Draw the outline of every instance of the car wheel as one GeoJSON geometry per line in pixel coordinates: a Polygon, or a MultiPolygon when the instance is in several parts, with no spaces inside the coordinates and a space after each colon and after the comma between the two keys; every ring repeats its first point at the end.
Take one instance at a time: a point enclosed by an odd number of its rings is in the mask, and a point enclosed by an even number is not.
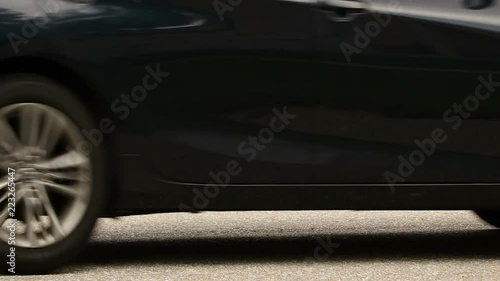
{"type": "Polygon", "coordinates": [[[476,214],[483,220],[493,226],[500,228],[500,211],[475,211],[476,214]]]}
{"type": "Polygon", "coordinates": [[[1,266],[13,273],[39,273],[49,271],[75,257],[84,247],[103,206],[106,188],[105,179],[105,163],[103,145],[91,146],[84,138],[81,130],[91,130],[95,123],[86,107],[69,89],[49,79],[33,75],[14,75],[0,79],[0,248],[3,259],[7,258],[7,263],[3,262],[1,266]]]}

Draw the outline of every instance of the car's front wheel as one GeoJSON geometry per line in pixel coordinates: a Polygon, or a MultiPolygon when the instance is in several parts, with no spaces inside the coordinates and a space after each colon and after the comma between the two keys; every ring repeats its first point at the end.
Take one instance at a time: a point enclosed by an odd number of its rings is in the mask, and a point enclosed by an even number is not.
{"type": "Polygon", "coordinates": [[[4,268],[12,273],[31,273],[49,271],[76,256],[84,247],[104,203],[105,187],[104,177],[105,161],[102,145],[92,146],[84,138],[81,130],[90,130],[95,127],[92,116],[84,104],[67,88],[51,80],[32,75],[16,75],[3,78],[0,82],[0,247],[4,268]]]}

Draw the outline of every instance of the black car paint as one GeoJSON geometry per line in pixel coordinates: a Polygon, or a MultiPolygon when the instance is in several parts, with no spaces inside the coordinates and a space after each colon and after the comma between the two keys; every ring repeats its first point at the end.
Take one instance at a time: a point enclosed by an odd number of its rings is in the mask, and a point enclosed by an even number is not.
{"type": "MultiPolygon", "coordinates": [[[[498,188],[500,163],[499,98],[495,91],[455,129],[457,113],[447,114],[448,110],[473,95],[482,79],[500,81],[500,8],[496,1],[480,9],[470,9],[456,1],[396,1],[400,9],[388,10],[389,0],[370,1],[366,13],[345,22],[332,20],[332,10],[294,2],[271,0],[244,0],[220,17],[211,0],[139,0],[47,1],[41,3],[58,3],[43,12],[50,20],[14,52],[8,35],[2,37],[0,57],[6,65],[13,60],[39,58],[63,65],[96,92],[98,118],[111,118],[116,129],[112,134],[117,167],[116,183],[120,192],[114,204],[118,213],[178,210],[180,204],[193,205],[196,194],[204,194],[205,183],[214,182],[210,172],[225,171],[228,162],[236,160],[242,170],[202,206],[205,210],[292,209],[413,209],[500,208],[498,188]],[[401,160],[418,148],[414,141],[430,138],[436,128],[442,129],[447,136],[414,172],[392,187],[387,184],[386,172],[397,174],[401,160]],[[237,148],[246,140],[268,126],[275,109],[297,116],[249,161],[249,154],[237,148]],[[170,74],[124,117],[122,94],[128,94],[148,76],[147,66],[170,74]],[[359,32],[375,21],[380,24],[380,31],[358,52],[347,57],[339,46],[344,42],[353,46],[359,32]],[[390,22],[384,27],[377,19],[390,17],[390,22]]],[[[1,33],[22,35],[26,25],[41,8],[29,8],[37,1],[19,0],[16,4],[0,5],[1,33]]]]}

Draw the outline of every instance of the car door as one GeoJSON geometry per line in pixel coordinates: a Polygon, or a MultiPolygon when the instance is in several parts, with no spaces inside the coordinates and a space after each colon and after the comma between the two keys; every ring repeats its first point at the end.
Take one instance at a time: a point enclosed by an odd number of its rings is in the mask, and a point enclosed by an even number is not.
{"type": "Polygon", "coordinates": [[[316,162],[315,182],[322,183],[388,184],[427,183],[472,183],[499,182],[500,176],[496,171],[499,166],[500,147],[497,143],[500,138],[498,116],[500,76],[498,72],[500,65],[500,8],[495,1],[454,1],[450,0],[430,1],[395,0],[351,1],[337,0],[303,1],[296,0],[315,11],[314,20],[315,56],[314,89],[309,96],[309,104],[290,108],[300,116],[288,129],[302,134],[315,149],[316,154],[311,156],[316,162]]]}
{"type": "MultiPolygon", "coordinates": [[[[133,52],[134,56],[126,55],[127,62],[120,71],[119,81],[137,81],[146,66],[159,67],[170,75],[132,113],[134,117],[123,120],[129,134],[141,137],[145,144],[130,148],[144,157],[145,164],[154,170],[155,177],[164,181],[187,183],[205,183],[222,180],[226,183],[243,183],[300,182],[308,179],[300,174],[302,149],[297,143],[288,143],[286,139],[286,127],[296,116],[286,108],[294,104],[302,103],[312,84],[311,63],[313,48],[311,19],[315,12],[297,5],[284,2],[268,0],[217,1],[198,0],[194,1],[152,1],[156,7],[148,7],[146,24],[153,28],[132,31],[127,36],[133,36],[134,42],[126,41],[128,52],[133,52]],[[175,16],[183,23],[168,28],[169,20],[175,16]]],[[[133,88],[131,82],[120,87],[123,92],[133,88]]]]}
{"type": "MultiPolygon", "coordinates": [[[[94,85],[108,101],[109,107],[101,110],[113,119],[117,127],[117,137],[123,140],[117,149],[124,162],[152,174],[151,178],[163,182],[208,183],[238,162],[238,176],[231,177],[231,183],[297,182],[307,178],[300,175],[302,146],[286,141],[286,127],[295,114],[286,109],[293,104],[302,103],[312,84],[311,58],[314,46],[311,35],[313,11],[292,3],[269,0],[162,0],[122,1],[114,0],[78,1],[62,0],[50,15],[59,33],[65,34],[65,39],[58,41],[59,55],[78,68],[83,76],[92,77],[94,85]]],[[[134,188],[144,190],[142,183],[134,188]]]]}

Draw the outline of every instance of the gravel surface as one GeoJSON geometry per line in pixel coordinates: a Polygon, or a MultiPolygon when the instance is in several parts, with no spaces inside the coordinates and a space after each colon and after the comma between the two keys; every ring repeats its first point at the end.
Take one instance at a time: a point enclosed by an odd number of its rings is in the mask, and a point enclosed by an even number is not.
{"type": "Polygon", "coordinates": [[[141,280],[376,280],[500,280],[500,233],[477,218],[471,212],[459,211],[454,212],[408,211],[385,212],[377,211],[300,211],[295,212],[211,212],[196,214],[162,214],[100,220],[87,251],[75,262],[50,275],[38,276],[2,276],[0,280],[109,280],[141,280]]]}

